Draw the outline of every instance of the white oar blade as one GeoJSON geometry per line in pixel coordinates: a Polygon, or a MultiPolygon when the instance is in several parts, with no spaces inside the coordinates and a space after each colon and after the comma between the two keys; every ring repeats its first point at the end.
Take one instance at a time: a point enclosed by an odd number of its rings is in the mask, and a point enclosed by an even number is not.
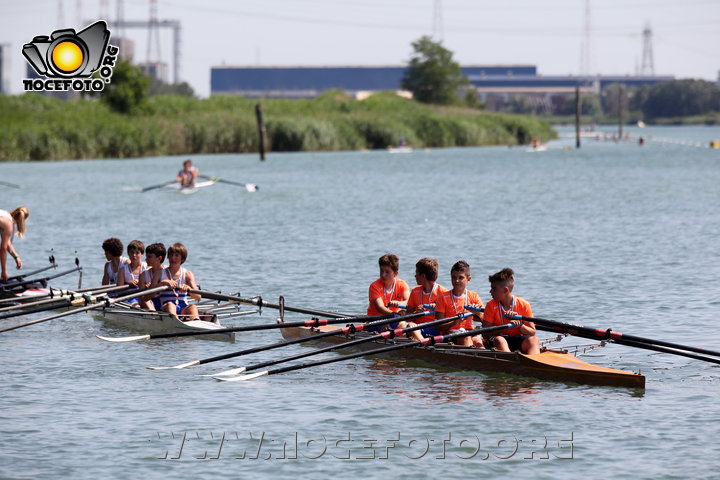
{"type": "Polygon", "coordinates": [[[213,377],[218,376],[235,376],[240,374],[246,371],[246,367],[241,367],[233,369],[232,369],[221,372],[209,374],[202,374],[198,376],[209,376],[213,377]]]}
{"type": "Polygon", "coordinates": [[[177,369],[182,369],[190,367],[196,365],[200,364],[200,360],[193,360],[193,361],[186,363],[174,366],[164,367],[147,367],[148,369],[155,370],[177,369]]]}
{"type": "Polygon", "coordinates": [[[132,336],[124,337],[107,337],[99,335],[95,336],[100,339],[105,341],[118,343],[129,342],[133,342],[137,341],[150,339],[152,337],[149,335],[132,336]]]}
{"type": "Polygon", "coordinates": [[[255,373],[252,374],[244,375],[228,377],[220,377],[214,376],[213,378],[219,381],[233,382],[236,381],[244,381],[249,380],[263,376],[268,375],[269,371],[264,371],[255,373]]]}
{"type": "Polygon", "coordinates": [[[246,184],[245,186],[247,191],[250,192],[254,192],[258,190],[258,185],[256,184],[246,184]]]}

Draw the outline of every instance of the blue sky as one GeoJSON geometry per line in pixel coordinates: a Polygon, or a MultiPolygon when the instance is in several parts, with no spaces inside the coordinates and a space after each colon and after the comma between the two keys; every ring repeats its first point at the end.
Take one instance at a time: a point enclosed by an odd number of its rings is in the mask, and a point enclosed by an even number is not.
{"type": "MultiPolygon", "coordinates": [[[[395,65],[406,63],[412,52],[411,43],[423,35],[436,34],[461,64],[535,64],[542,75],[580,74],[586,22],[586,0],[441,0],[440,30],[435,21],[435,0],[210,0],[157,0],[159,19],[180,20],[182,25],[180,75],[202,97],[209,95],[210,66],[221,65],[395,65]]],[[[590,0],[590,72],[605,74],[635,74],[642,59],[642,29],[649,24],[653,33],[653,57],[656,74],[717,81],[720,65],[720,0],[590,0]]],[[[57,28],[82,28],[88,25],[81,20],[98,20],[109,14],[111,23],[116,14],[116,0],[0,0],[0,43],[11,43],[12,92],[19,93],[26,62],[20,53],[22,45],[37,35],[48,35],[57,28]],[[78,4],[84,14],[78,15],[78,4]]],[[[150,8],[148,0],[125,0],[124,15],[126,20],[148,20],[150,8]]],[[[135,59],[146,60],[148,33],[144,30],[128,30],[127,35],[135,41],[135,59]]],[[[171,31],[160,31],[160,56],[171,64],[171,31]]]]}

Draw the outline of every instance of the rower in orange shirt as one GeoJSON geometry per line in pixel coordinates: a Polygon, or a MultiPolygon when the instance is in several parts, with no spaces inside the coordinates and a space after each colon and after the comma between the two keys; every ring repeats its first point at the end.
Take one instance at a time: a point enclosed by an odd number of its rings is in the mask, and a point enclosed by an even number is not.
{"type": "MultiPolygon", "coordinates": [[[[467,286],[471,279],[471,272],[469,264],[461,259],[452,266],[451,271],[452,290],[446,292],[438,297],[435,307],[437,319],[452,317],[468,311],[464,307],[468,305],[483,308],[483,303],[477,292],[467,290],[467,286]]],[[[475,329],[473,321],[482,321],[483,313],[473,312],[473,316],[464,318],[448,324],[441,325],[437,330],[447,333],[456,333],[475,329]]],[[[457,340],[458,344],[464,346],[482,348],[484,344],[481,336],[477,335],[472,337],[463,337],[457,340]]]]}
{"type": "MultiPolygon", "coordinates": [[[[416,264],[415,278],[418,285],[411,290],[409,298],[407,302],[406,313],[417,313],[426,310],[425,305],[431,305],[433,309],[438,297],[449,290],[436,282],[438,275],[438,260],[426,257],[419,260],[416,264]]],[[[424,329],[412,331],[407,337],[417,340],[422,340],[424,336],[435,336],[441,334],[433,327],[429,327],[424,329]]],[[[435,319],[432,315],[419,318],[416,323],[410,322],[406,325],[412,327],[435,319]]],[[[399,302],[389,302],[389,306],[397,307],[399,302]]]]}
{"type": "Polygon", "coordinates": [[[514,323],[516,327],[505,331],[504,335],[491,336],[486,339],[486,343],[493,346],[495,350],[508,352],[518,350],[527,354],[540,354],[539,340],[536,335],[536,328],[533,322],[518,320],[509,320],[509,317],[517,315],[528,317],[534,316],[529,301],[512,294],[514,286],[514,271],[508,267],[496,273],[489,276],[491,300],[487,304],[484,314],[483,327],[514,323]]]}
{"type": "MultiPolygon", "coordinates": [[[[397,256],[393,254],[385,254],[378,259],[380,277],[370,285],[368,295],[369,303],[367,311],[367,315],[383,315],[395,313],[401,310],[397,306],[400,303],[405,304],[409,298],[410,292],[408,284],[401,279],[397,278],[399,270],[399,260],[397,256]],[[387,307],[388,303],[396,301],[393,307],[387,307]]],[[[391,328],[397,328],[392,323],[391,328]]]]}

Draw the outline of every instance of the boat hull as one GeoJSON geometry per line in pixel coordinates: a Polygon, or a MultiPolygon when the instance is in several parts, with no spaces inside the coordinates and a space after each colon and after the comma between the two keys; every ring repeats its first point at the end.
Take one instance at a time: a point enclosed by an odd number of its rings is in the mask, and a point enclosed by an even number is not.
{"type": "MultiPolygon", "coordinates": [[[[153,312],[128,308],[105,308],[100,310],[92,311],[92,316],[97,320],[102,321],[109,325],[137,332],[154,334],[159,333],[177,333],[191,331],[201,331],[219,329],[224,327],[214,323],[198,320],[186,322],[181,321],[177,316],[166,312],[153,312]]],[[[235,343],[235,333],[230,331],[225,333],[193,336],[195,338],[235,343]]]]}
{"type": "MultiPolygon", "coordinates": [[[[399,358],[419,360],[433,365],[485,372],[498,372],[547,380],[582,384],[634,388],[645,388],[645,377],[641,374],[594,365],[583,361],[565,351],[548,350],[536,355],[527,355],[517,352],[500,352],[463,347],[447,344],[438,344],[430,347],[413,347],[396,350],[383,355],[399,358]]],[[[307,337],[320,332],[338,328],[329,326],[317,328],[300,327],[281,329],[282,335],[287,339],[307,337]]],[[[407,339],[394,339],[369,342],[352,347],[355,351],[376,349],[383,345],[407,341],[407,339]]],[[[367,335],[366,332],[352,335],[340,335],[322,338],[317,342],[338,344],[367,335]]]]}

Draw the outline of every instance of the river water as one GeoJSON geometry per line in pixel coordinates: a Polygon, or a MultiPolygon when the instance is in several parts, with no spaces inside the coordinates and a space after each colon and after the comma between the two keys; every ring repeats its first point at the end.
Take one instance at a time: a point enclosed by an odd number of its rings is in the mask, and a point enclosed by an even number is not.
{"type": "MultiPolygon", "coordinates": [[[[720,139],[720,127],[630,128],[632,135],[662,138],[642,145],[585,139],[582,149],[569,148],[575,141],[564,136],[542,152],[529,152],[523,147],[445,149],[399,154],[364,152],[271,154],[265,163],[253,155],[192,156],[202,173],[260,185],[258,193],[223,183],[187,196],[163,188],[140,194],[140,188],[172,179],[183,157],[0,164],[0,179],[22,185],[21,190],[0,187],[0,208],[26,204],[31,212],[26,239],[15,241],[28,269],[41,268],[51,248],[62,269],[71,268],[76,254],[84,268],[83,286],[98,285],[104,260],[101,244],[106,237],[184,243],[190,251],[187,263],[204,289],[261,296],[274,303],[283,294],[288,305],[362,314],[369,284],[377,277],[377,258],[388,251],[401,257],[400,276],[412,284],[415,260],[432,255],[441,262],[440,282],[449,285],[449,268],[458,258],[468,260],[474,272],[470,287],[488,301],[487,275],[509,265],[516,271],[516,293],[531,301],[536,316],[720,350],[716,326],[720,305],[720,151],[690,145],[720,139]]],[[[709,363],[611,344],[581,357],[595,364],[641,372],[647,376],[647,390],[583,386],[438,368],[396,360],[363,358],[244,382],[222,383],[197,375],[302,352],[309,347],[296,346],[180,371],[150,371],[145,366],[170,365],[278,341],[276,330],[243,334],[235,345],[197,340],[161,340],[131,344],[109,344],[96,339],[95,334],[125,334],[81,314],[0,334],[0,478],[54,479],[277,478],[464,478],[555,478],[569,473],[590,478],[717,478],[720,465],[718,384],[720,369],[709,363]]],[[[265,309],[262,315],[233,320],[234,324],[274,322],[276,312],[265,309]]],[[[77,274],[53,281],[59,287],[77,286],[77,274]]],[[[587,345],[591,341],[570,338],[560,345],[587,345]]],[[[27,319],[2,320],[2,327],[27,319]]]]}

